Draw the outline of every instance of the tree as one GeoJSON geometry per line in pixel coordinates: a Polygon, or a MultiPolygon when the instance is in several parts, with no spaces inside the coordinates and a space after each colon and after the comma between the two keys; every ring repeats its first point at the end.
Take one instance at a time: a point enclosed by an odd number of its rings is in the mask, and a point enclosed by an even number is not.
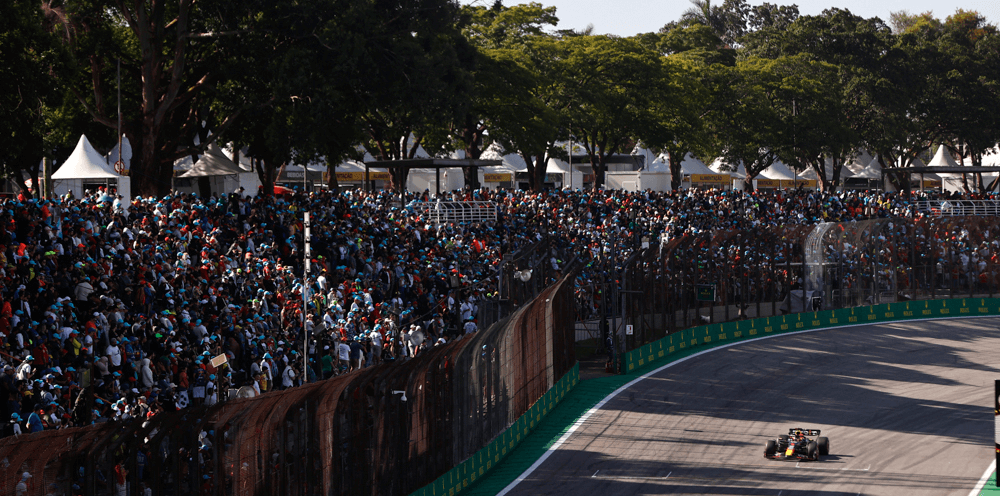
{"type": "Polygon", "coordinates": [[[708,117],[713,110],[716,100],[706,83],[713,77],[715,71],[726,69],[722,64],[707,65],[701,58],[702,52],[695,50],[660,58],[661,76],[657,82],[648,89],[652,112],[655,120],[652,124],[636,131],[638,138],[647,145],[667,152],[673,189],[681,187],[682,174],[681,163],[689,152],[704,155],[708,153],[714,140],[708,117]]]}
{"type": "MultiPolygon", "coordinates": [[[[894,67],[886,67],[886,59],[893,42],[889,28],[877,18],[865,19],[842,9],[826,9],[821,15],[800,17],[783,28],[765,28],[748,35],[744,40],[745,51],[755,56],[774,59],[785,58],[784,70],[804,71],[797,78],[799,87],[812,95],[796,94],[785,106],[783,114],[792,124],[791,131],[796,140],[781,147],[782,159],[799,168],[809,167],[815,170],[824,190],[837,188],[842,165],[861,144],[863,137],[871,138],[886,117],[884,113],[876,113],[873,93],[893,75],[894,67]],[[802,84],[809,81],[814,84],[808,91],[802,84]],[[833,170],[826,170],[828,162],[833,170]]],[[[882,100],[883,106],[895,100],[882,100]]]]}
{"type": "Polygon", "coordinates": [[[795,21],[799,18],[799,11],[797,5],[781,6],[764,2],[764,3],[758,6],[750,7],[747,17],[747,32],[750,33],[764,30],[779,31],[786,29],[795,21]]]}
{"type": "MultiPolygon", "coordinates": [[[[114,88],[110,83],[117,59],[121,61],[124,78],[122,93],[128,105],[122,124],[123,133],[129,138],[133,151],[130,174],[135,192],[141,195],[163,195],[170,191],[174,160],[198,151],[184,145],[191,142],[201,126],[203,118],[213,116],[204,112],[211,103],[211,91],[218,82],[219,69],[232,54],[219,50],[216,44],[220,39],[242,34],[241,24],[252,18],[248,4],[223,1],[165,0],[94,0],[66,3],[50,0],[45,8],[54,32],[60,33],[75,62],[56,76],[72,90],[94,121],[114,129],[117,125],[116,107],[112,105],[114,88]]],[[[223,115],[214,120],[216,130],[224,129],[235,115],[223,115]]]]}
{"type": "Polygon", "coordinates": [[[520,155],[525,161],[529,178],[529,188],[537,192],[544,187],[547,162],[555,154],[559,153],[555,148],[555,143],[566,136],[561,133],[568,106],[559,55],[562,41],[553,35],[541,34],[526,37],[518,46],[493,51],[490,56],[491,63],[497,64],[499,71],[504,73],[504,77],[495,81],[504,85],[503,91],[496,94],[498,99],[487,118],[491,137],[506,150],[520,155]]]}
{"type": "Polygon", "coordinates": [[[839,183],[842,165],[856,150],[860,140],[850,126],[841,87],[841,68],[829,63],[812,60],[808,53],[775,59],[771,69],[778,77],[777,104],[778,116],[784,123],[784,131],[773,146],[781,159],[799,171],[810,168],[816,173],[822,191],[835,191],[839,183]],[[827,170],[828,159],[832,170],[827,170]]]}
{"type": "Polygon", "coordinates": [[[725,99],[719,99],[713,89],[718,77],[736,63],[736,50],[724,45],[716,33],[705,25],[696,23],[662,31],[657,35],[640,35],[640,41],[662,53],[662,75],[657,83],[648,89],[657,120],[655,125],[641,133],[639,137],[647,146],[667,152],[673,189],[680,188],[682,179],[682,162],[689,152],[704,156],[712,155],[717,149],[717,137],[711,125],[710,115],[714,112],[726,112],[725,99]]]}
{"type": "Polygon", "coordinates": [[[337,189],[335,164],[355,150],[354,145],[362,139],[358,101],[353,96],[355,86],[354,77],[365,62],[364,33],[372,31],[370,4],[343,0],[323,0],[315,2],[290,4],[261,2],[260,23],[238,38],[223,39],[225,43],[240,43],[242,49],[230,48],[237,56],[228,60],[222,70],[227,76],[220,85],[213,111],[223,115],[237,114],[238,118],[223,133],[222,139],[247,146],[250,154],[261,167],[256,168],[266,193],[270,195],[278,168],[293,160],[303,164],[325,158],[328,164],[327,187],[337,189]]]}
{"type": "Polygon", "coordinates": [[[900,34],[915,28],[919,25],[926,25],[935,28],[940,27],[940,21],[934,18],[932,12],[928,11],[920,14],[912,14],[904,9],[900,11],[895,11],[890,13],[890,24],[895,34],[900,34]]]}
{"type": "MultiPolygon", "coordinates": [[[[987,23],[983,17],[976,12],[959,10],[944,21],[935,44],[936,49],[941,53],[940,62],[950,69],[935,75],[936,91],[949,109],[940,116],[951,149],[957,151],[962,161],[968,158],[972,166],[981,166],[983,155],[996,146],[1000,138],[1000,119],[995,111],[1000,104],[1000,71],[997,67],[1000,42],[996,27],[987,23]]],[[[990,189],[983,184],[982,174],[975,174],[973,187],[969,186],[964,175],[966,191],[990,189]]]]}
{"type": "MultiPolygon", "coordinates": [[[[750,8],[745,0],[726,0],[720,5],[712,5],[711,0],[691,0],[692,6],[682,14],[679,25],[701,24],[709,27],[726,47],[734,47],[746,32],[746,23],[750,8]]],[[[669,24],[661,32],[670,30],[669,24]]]]}
{"type": "Polygon", "coordinates": [[[569,37],[562,42],[561,63],[564,72],[560,80],[565,82],[569,113],[569,126],[586,151],[595,174],[594,188],[603,186],[608,156],[625,151],[626,147],[634,142],[636,136],[645,132],[657,122],[653,111],[654,101],[652,88],[666,80],[659,56],[633,39],[598,36],[569,37]]]}
{"type": "MultiPolygon", "coordinates": [[[[362,66],[355,78],[354,96],[362,109],[361,118],[367,138],[363,146],[379,160],[399,160],[413,158],[425,134],[443,123],[460,121],[468,110],[473,81],[470,72],[474,66],[475,52],[461,34],[459,11],[456,5],[446,0],[410,0],[393,4],[377,4],[373,14],[375,31],[367,36],[364,52],[370,62],[362,66]]],[[[390,169],[392,186],[400,192],[405,185],[409,170],[406,166],[390,169]]]]}
{"type": "Polygon", "coordinates": [[[58,102],[59,91],[46,81],[48,71],[61,65],[63,61],[54,39],[42,30],[42,14],[37,5],[29,2],[5,2],[0,7],[0,65],[4,70],[4,77],[0,79],[0,163],[1,176],[14,181],[24,195],[30,198],[37,184],[33,184],[31,189],[25,182],[22,171],[34,179],[39,176],[39,163],[43,156],[47,120],[52,114],[48,109],[58,102]]]}
{"type": "Polygon", "coordinates": [[[722,69],[714,82],[713,89],[723,111],[712,113],[711,118],[722,149],[722,155],[729,163],[742,164],[747,173],[746,183],[749,188],[754,178],[773,164],[778,157],[778,151],[775,145],[781,142],[781,138],[787,130],[778,110],[784,100],[781,90],[781,79],[774,69],[775,61],[766,59],[750,58],[741,61],[734,67],[722,69]]]}
{"type": "MultiPolygon", "coordinates": [[[[528,89],[532,84],[531,77],[516,61],[517,55],[528,39],[547,36],[545,27],[553,27],[558,23],[555,7],[544,7],[537,3],[529,3],[507,8],[496,2],[492,7],[464,6],[462,12],[472,20],[464,28],[464,33],[477,52],[477,59],[473,73],[475,83],[469,112],[451,126],[456,145],[464,150],[466,158],[478,160],[491,139],[490,128],[524,118],[525,114],[531,111],[529,102],[531,95],[528,89]]],[[[479,187],[477,167],[464,167],[466,186],[474,188],[479,187]]]]}

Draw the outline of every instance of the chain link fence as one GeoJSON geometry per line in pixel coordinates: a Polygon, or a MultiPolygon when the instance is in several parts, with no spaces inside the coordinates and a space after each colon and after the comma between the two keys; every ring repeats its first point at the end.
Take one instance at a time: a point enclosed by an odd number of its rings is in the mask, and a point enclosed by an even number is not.
{"type": "Polygon", "coordinates": [[[690,326],[777,315],[913,300],[983,296],[988,298],[1000,293],[1000,217],[983,217],[960,217],[888,218],[846,223],[827,223],[809,226],[760,227],[752,231],[716,231],[686,236],[637,252],[625,264],[608,318],[617,350],[628,351],[690,326]]]}
{"type": "Polygon", "coordinates": [[[198,494],[208,496],[249,495],[309,496],[316,495],[406,495],[424,486],[489,443],[523,414],[576,363],[573,345],[574,304],[573,282],[577,268],[572,262],[557,273],[536,264],[539,294],[519,305],[516,311],[485,330],[430,350],[404,362],[383,365],[299,387],[205,407],[195,407],[131,422],[110,422],[87,427],[50,431],[0,440],[0,494],[13,494],[24,473],[31,474],[25,485],[27,495],[145,495],[175,495],[198,494]]]}

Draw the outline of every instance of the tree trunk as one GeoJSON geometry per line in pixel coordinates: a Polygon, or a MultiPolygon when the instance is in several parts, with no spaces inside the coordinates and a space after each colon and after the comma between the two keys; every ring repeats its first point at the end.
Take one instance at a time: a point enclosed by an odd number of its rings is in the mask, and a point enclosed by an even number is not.
{"type": "Polygon", "coordinates": [[[606,156],[598,154],[596,156],[592,155],[591,158],[591,163],[594,174],[594,179],[593,190],[596,191],[602,188],[605,183],[605,176],[607,169],[606,156]]]}
{"type": "Polygon", "coordinates": [[[682,171],[681,164],[683,155],[670,151],[668,154],[668,158],[671,175],[671,188],[676,191],[681,187],[682,179],[682,171]]]}
{"type": "MultiPolygon", "coordinates": [[[[480,159],[482,152],[483,134],[485,127],[479,125],[472,118],[472,116],[467,114],[464,129],[464,139],[466,144],[465,153],[467,159],[476,160],[480,159]]],[[[478,174],[479,168],[475,166],[462,167],[464,178],[464,182],[467,187],[474,190],[481,187],[478,174]]]]}
{"type": "Polygon", "coordinates": [[[535,157],[536,161],[533,173],[533,179],[531,187],[533,192],[539,192],[543,190],[545,186],[546,172],[546,154],[544,153],[535,157]]]}
{"type": "MultiPolygon", "coordinates": [[[[335,193],[339,192],[339,184],[338,180],[336,176],[336,164],[332,164],[328,166],[327,174],[327,178],[326,185],[329,190],[335,193]]],[[[366,183],[367,178],[363,178],[362,183],[362,188],[364,188],[366,183]]]]}

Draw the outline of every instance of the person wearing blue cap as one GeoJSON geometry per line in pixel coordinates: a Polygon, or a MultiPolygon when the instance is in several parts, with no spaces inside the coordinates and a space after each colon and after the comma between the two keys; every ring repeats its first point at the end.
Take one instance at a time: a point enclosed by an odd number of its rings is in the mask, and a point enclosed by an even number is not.
{"type": "Polygon", "coordinates": [[[5,429],[4,435],[7,436],[13,435],[16,436],[22,434],[21,423],[25,421],[22,418],[19,414],[16,412],[11,414],[9,425],[5,429]]]}
{"type": "Polygon", "coordinates": [[[27,381],[31,379],[36,371],[32,367],[34,359],[33,355],[28,355],[17,368],[15,374],[16,380],[27,381]]]}

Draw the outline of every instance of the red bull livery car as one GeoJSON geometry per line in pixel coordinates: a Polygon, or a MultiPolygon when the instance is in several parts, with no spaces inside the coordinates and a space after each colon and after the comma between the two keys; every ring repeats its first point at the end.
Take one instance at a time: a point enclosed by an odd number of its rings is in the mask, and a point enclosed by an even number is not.
{"type": "Polygon", "coordinates": [[[818,461],[821,456],[829,455],[829,441],[827,437],[817,437],[811,440],[810,436],[819,436],[821,431],[817,429],[791,428],[788,435],[779,435],[777,439],[766,441],[764,453],[765,458],[784,460],[805,460],[818,461]]]}

